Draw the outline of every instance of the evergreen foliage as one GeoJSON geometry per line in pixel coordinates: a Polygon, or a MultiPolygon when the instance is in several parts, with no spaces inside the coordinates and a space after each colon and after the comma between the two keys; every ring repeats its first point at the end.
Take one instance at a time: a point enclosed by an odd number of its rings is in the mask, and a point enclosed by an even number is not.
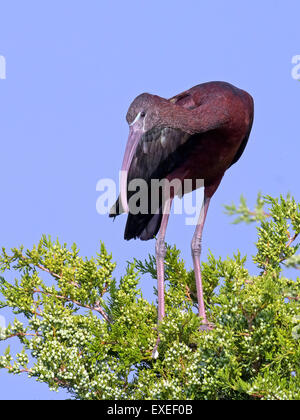
{"type": "Polygon", "coordinates": [[[0,268],[4,276],[7,271],[14,271],[17,279],[11,283],[2,276],[0,280],[1,308],[10,307],[17,316],[13,323],[0,330],[0,340],[9,342],[15,336],[24,348],[18,354],[12,355],[9,346],[0,358],[0,367],[13,374],[23,373],[49,385],[52,390],[67,389],[72,397],[78,399],[185,399],[242,400],[268,399],[291,400],[300,399],[300,280],[286,277],[300,268],[297,239],[300,232],[300,206],[291,197],[276,199],[259,195],[255,211],[250,211],[243,197],[238,208],[234,205],[225,207],[227,212],[238,217],[237,222],[258,222],[257,252],[252,258],[258,270],[251,274],[245,266],[246,258],[239,253],[224,260],[210,254],[202,266],[204,290],[209,321],[215,326],[212,331],[199,331],[200,320],[196,314],[196,291],[193,271],[187,270],[177,248],[168,246],[165,272],[166,294],[166,318],[157,326],[157,306],[145,300],[138,286],[140,275],[150,275],[156,280],[155,258],[151,256],[145,261],[134,261],[128,265],[126,273],[118,282],[113,278],[114,264],[103,243],[95,258],[82,258],[76,245],[70,247],[44,236],[36,246],[29,250],[19,247],[7,252],[3,247],[0,259],[0,268]],[[158,359],[151,356],[159,333],[160,339],[158,359]]]}

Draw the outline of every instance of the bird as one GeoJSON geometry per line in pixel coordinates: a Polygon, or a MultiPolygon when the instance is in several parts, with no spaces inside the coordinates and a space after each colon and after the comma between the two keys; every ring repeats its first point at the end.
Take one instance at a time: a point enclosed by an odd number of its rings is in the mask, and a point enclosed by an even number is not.
{"type": "Polygon", "coordinates": [[[206,330],[213,328],[212,324],[208,322],[204,301],[200,260],[203,230],[211,198],[217,190],[226,171],[240,159],[246,147],[253,124],[254,112],[254,100],[249,93],[227,82],[214,81],[199,84],[168,99],[148,93],[143,93],[136,97],[129,107],[126,117],[129,128],[129,135],[121,168],[120,187],[120,194],[109,215],[111,218],[123,213],[128,213],[124,236],[125,240],[135,239],[148,240],[156,238],[155,251],[157,274],[158,308],[158,323],[165,317],[164,280],[164,261],[166,254],[165,238],[172,202],[176,195],[181,197],[188,191],[184,191],[184,181],[188,179],[192,181],[191,190],[198,188],[197,180],[203,180],[204,188],[204,196],[197,225],[191,241],[191,249],[196,285],[199,317],[201,318],[201,329],[206,330]],[[130,201],[135,193],[129,186],[135,179],[140,180],[148,187],[143,192],[147,211],[133,211],[130,201]],[[153,200],[152,180],[165,180],[171,183],[174,179],[179,181],[167,194],[163,183],[157,200],[153,200]]]}

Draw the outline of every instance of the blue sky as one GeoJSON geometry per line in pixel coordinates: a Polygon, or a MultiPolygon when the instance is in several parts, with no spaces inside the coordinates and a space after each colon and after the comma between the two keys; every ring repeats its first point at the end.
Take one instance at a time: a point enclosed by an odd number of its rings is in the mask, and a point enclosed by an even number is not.
{"type": "MultiPolygon", "coordinates": [[[[133,257],[143,258],[154,251],[154,242],[123,242],[123,234],[126,218],[121,217],[114,221],[96,213],[97,181],[102,178],[112,178],[117,181],[128,132],[125,115],[130,102],[140,93],[148,92],[168,98],[199,83],[213,80],[225,80],[250,92],[255,99],[255,120],[250,140],[242,159],[228,171],[212,201],[209,211],[203,239],[203,261],[209,249],[217,256],[232,255],[237,249],[248,255],[250,268],[256,234],[254,226],[234,226],[224,213],[223,205],[238,201],[242,193],[253,206],[258,191],[276,196],[290,192],[299,200],[299,115],[300,83],[292,78],[292,56],[300,55],[299,32],[300,4],[298,0],[266,0],[262,1],[216,0],[113,1],[29,0],[22,2],[12,1],[0,3],[0,55],[5,56],[7,79],[0,81],[0,131],[1,139],[0,192],[1,196],[0,245],[8,248],[22,244],[29,248],[45,233],[68,243],[77,242],[83,255],[92,256],[98,249],[101,239],[118,263],[116,276],[123,272],[127,261],[133,257]]],[[[0,371],[0,399],[41,399],[66,398],[66,393],[53,394],[43,385],[22,377],[15,377],[0,371]]],[[[170,218],[166,241],[181,248],[188,267],[191,267],[190,244],[194,227],[184,225],[184,216],[175,215],[170,218]]],[[[141,283],[145,296],[152,300],[153,281],[145,279],[141,283]]],[[[11,314],[2,310],[0,315],[11,321],[11,314]]]]}

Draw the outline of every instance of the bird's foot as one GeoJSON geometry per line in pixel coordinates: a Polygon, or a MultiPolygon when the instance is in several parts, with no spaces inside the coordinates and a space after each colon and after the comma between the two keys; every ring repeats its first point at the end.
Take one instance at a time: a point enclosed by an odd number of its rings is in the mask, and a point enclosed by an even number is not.
{"type": "Polygon", "coordinates": [[[159,356],[158,347],[160,340],[159,335],[157,339],[157,340],[152,352],[152,358],[156,360],[159,356]]]}
{"type": "Polygon", "coordinates": [[[215,325],[211,323],[207,321],[203,323],[202,324],[199,328],[199,331],[209,331],[213,330],[215,326],[213,326],[215,325]]]}

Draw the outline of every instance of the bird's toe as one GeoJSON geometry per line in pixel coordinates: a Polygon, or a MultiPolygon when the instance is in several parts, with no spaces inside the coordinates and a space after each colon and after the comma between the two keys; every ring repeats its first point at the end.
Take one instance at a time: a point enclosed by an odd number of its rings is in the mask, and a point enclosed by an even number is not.
{"type": "Polygon", "coordinates": [[[210,331],[214,329],[214,324],[213,324],[209,322],[205,323],[204,323],[199,327],[199,331],[210,331]]]}

